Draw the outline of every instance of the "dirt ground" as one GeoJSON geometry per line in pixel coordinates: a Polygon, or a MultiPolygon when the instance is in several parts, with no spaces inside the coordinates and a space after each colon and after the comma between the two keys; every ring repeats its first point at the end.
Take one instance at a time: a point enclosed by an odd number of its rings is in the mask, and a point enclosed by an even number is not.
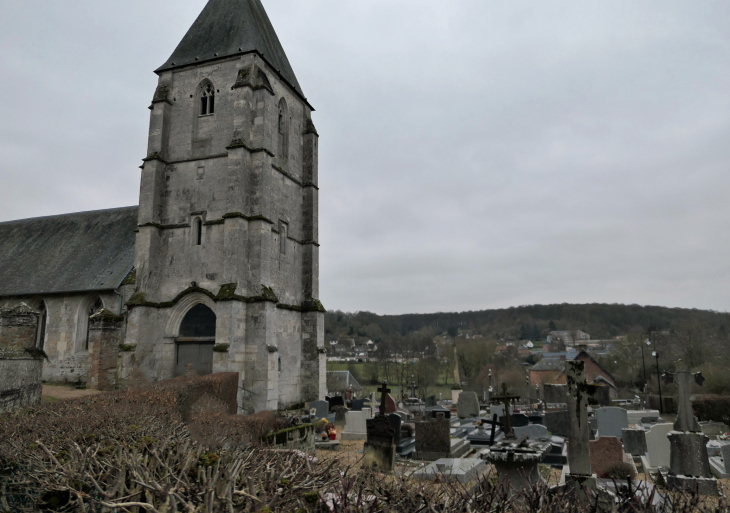
{"type": "Polygon", "coordinates": [[[71,399],[95,395],[101,393],[100,391],[88,389],[77,389],[74,385],[56,384],[43,384],[42,393],[42,403],[54,402],[58,400],[71,399]]]}

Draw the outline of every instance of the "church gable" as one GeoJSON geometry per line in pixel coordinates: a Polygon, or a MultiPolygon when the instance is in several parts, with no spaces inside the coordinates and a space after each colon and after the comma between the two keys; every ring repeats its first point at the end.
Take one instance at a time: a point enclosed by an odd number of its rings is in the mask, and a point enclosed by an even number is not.
{"type": "Polygon", "coordinates": [[[137,225],[137,207],[118,208],[13,221],[0,223],[0,296],[11,296],[105,290],[117,288],[132,268],[134,259],[135,233],[137,225]]]}

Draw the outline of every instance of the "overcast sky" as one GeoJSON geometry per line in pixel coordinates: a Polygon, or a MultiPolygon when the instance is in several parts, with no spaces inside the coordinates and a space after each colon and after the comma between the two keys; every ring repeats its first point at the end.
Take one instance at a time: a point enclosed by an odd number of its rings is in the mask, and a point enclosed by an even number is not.
{"type": "MultiPolygon", "coordinates": [[[[392,313],[475,310],[541,303],[633,303],[730,311],[730,1],[625,1],[599,2],[448,0],[263,0],[306,96],[315,107],[314,120],[320,135],[320,185],[321,299],[327,308],[392,313]]],[[[205,4],[205,0],[4,0],[0,28],[0,221],[137,204],[141,160],[145,155],[150,103],[157,80],[153,71],[167,59],[205,4]]]]}

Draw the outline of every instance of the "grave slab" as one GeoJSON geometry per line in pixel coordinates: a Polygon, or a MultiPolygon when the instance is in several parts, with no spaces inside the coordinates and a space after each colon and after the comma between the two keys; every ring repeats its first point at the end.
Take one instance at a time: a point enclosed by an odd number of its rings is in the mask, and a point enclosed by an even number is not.
{"type": "Polygon", "coordinates": [[[489,471],[486,464],[483,460],[474,458],[441,458],[427,466],[413,473],[412,477],[416,479],[433,481],[437,478],[445,482],[454,481],[464,484],[469,483],[476,480],[489,471]]]}
{"type": "Polygon", "coordinates": [[[545,426],[538,424],[530,424],[532,425],[518,427],[514,427],[515,436],[519,437],[525,435],[531,440],[536,440],[550,437],[548,434],[548,430],[545,426]]]}

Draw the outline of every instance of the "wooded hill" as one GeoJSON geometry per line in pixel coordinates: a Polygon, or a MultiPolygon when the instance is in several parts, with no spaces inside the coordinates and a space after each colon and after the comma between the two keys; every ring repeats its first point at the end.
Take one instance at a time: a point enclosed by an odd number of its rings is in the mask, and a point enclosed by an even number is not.
{"type": "Polygon", "coordinates": [[[719,330],[726,333],[730,330],[730,314],[706,310],[616,304],[565,304],[533,305],[491,310],[422,314],[382,315],[369,312],[346,313],[339,311],[327,312],[325,319],[325,341],[352,339],[360,340],[369,339],[378,342],[382,340],[392,340],[418,333],[423,335],[468,330],[485,338],[512,340],[526,339],[537,340],[544,339],[550,330],[580,330],[590,334],[592,339],[608,339],[640,329],[645,330],[653,325],[657,330],[668,330],[677,325],[698,323],[712,330],[719,330]]]}

